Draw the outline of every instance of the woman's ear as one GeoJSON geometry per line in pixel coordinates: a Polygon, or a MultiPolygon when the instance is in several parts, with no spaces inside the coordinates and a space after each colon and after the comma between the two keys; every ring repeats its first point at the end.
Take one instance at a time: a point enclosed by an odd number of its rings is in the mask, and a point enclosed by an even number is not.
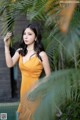
{"type": "Polygon", "coordinates": [[[37,38],[37,36],[35,39],[36,42],[37,38]]]}

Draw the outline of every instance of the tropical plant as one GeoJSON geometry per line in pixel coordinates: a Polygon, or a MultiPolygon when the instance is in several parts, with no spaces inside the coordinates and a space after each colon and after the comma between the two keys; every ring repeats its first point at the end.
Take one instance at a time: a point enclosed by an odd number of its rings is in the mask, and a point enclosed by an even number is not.
{"type": "MultiPolygon", "coordinates": [[[[17,0],[14,2],[10,1],[12,0],[8,0],[6,1],[0,1],[0,8],[1,12],[0,15],[2,15],[1,20],[5,23],[5,20],[9,26],[6,27],[11,29],[12,23],[16,22],[15,21],[15,18],[19,16],[21,14],[25,14],[26,18],[31,21],[34,20],[40,21],[43,26],[43,43],[45,47],[47,53],[49,57],[50,63],[52,70],[56,71],[58,72],[54,73],[54,77],[55,75],[57,76],[60,69],[68,69],[73,68],[77,70],[78,69],[80,69],[80,28],[80,8],[79,4],[75,5],[74,3],[74,7],[72,7],[71,11],[67,11],[65,10],[69,7],[65,5],[67,4],[60,4],[60,0],[50,0],[52,1],[46,0],[17,0]],[[69,20],[65,21],[65,19],[66,15],[69,20]],[[2,2],[3,6],[2,8],[1,3],[2,2]],[[66,14],[69,13],[69,12],[72,14],[66,14]],[[66,13],[64,12],[66,11],[66,13]],[[6,12],[6,16],[5,14],[6,12]],[[4,17],[5,19],[3,19],[4,17]],[[62,14],[63,13],[65,14],[62,14]]],[[[73,82],[72,85],[74,86],[76,85],[76,86],[74,90],[72,90],[76,93],[71,92],[71,90],[71,88],[69,92],[72,93],[68,95],[70,95],[70,100],[66,99],[66,101],[62,106],[63,115],[62,118],[58,118],[61,120],[65,120],[69,119],[74,120],[78,120],[74,118],[67,118],[67,112],[68,114],[70,109],[72,112],[74,103],[76,103],[77,98],[78,100],[74,107],[78,106],[80,104],[79,101],[80,95],[79,97],[80,91],[80,89],[78,92],[78,83],[77,86],[76,83],[78,82],[73,82]],[[72,100],[72,95],[74,96],[75,100],[73,98],[72,100]],[[67,111],[68,108],[68,113],[67,111]],[[71,110],[70,108],[71,106],[71,110]]],[[[61,83],[63,84],[65,80],[65,75],[63,71],[63,79],[64,79],[61,83]]],[[[56,86],[60,87],[59,86],[62,84],[58,84],[59,81],[57,80],[56,86]]],[[[3,31],[7,30],[5,26],[7,26],[4,24],[3,31]]],[[[77,81],[77,75],[75,80],[77,81]]],[[[66,87],[69,87],[71,84],[68,84],[70,85],[66,87]]],[[[79,113],[80,111],[78,107],[78,109],[79,113]]],[[[78,71],[78,75],[79,77],[79,73],[78,71]]],[[[61,75],[60,78],[62,79],[61,75]]],[[[69,73],[71,71],[70,69],[69,73]]],[[[74,75],[73,78],[75,78],[74,75]]],[[[70,79],[69,77],[68,81],[70,79]]],[[[76,110],[75,114],[77,112],[76,110]]],[[[66,75],[67,77],[67,72],[66,75]]],[[[75,73],[74,71],[73,73],[75,73]]],[[[57,79],[59,79],[58,77],[57,79]]]]}
{"type": "Polygon", "coordinates": [[[80,70],[72,69],[68,69],[70,70],[61,70],[54,72],[47,78],[40,79],[40,81],[36,84],[35,88],[30,91],[27,97],[26,98],[26,94],[23,98],[21,102],[22,107],[22,111],[20,115],[20,118],[23,118],[25,120],[28,116],[32,116],[30,117],[31,119],[29,120],[45,120],[43,119],[50,120],[79,120],[80,118],[80,93],[80,74],[79,76],[80,70]],[[37,107],[36,106],[39,108],[35,109],[35,114],[34,111],[31,109],[33,105],[33,109],[37,107]],[[37,103],[38,105],[36,105],[37,103]]]}
{"type": "MultiPolygon", "coordinates": [[[[6,20],[7,22],[7,26],[8,30],[11,30],[12,23],[14,23],[16,17],[17,17],[21,14],[25,14],[28,20],[29,19],[30,21],[35,20],[36,20],[40,21],[44,28],[43,33],[43,43],[47,52],[48,53],[51,65],[51,68],[54,70],[71,67],[79,67],[79,57],[80,37],[79,39],[80,31],[79,33],[80,27],[80,20],[79,22],[80,11],[79,13],[80,8],[78,4],[76,8],[72,17],[72,21],[70,22],[69,28],[65,28],[69,30],[65,30],[68,32],[63,32],[62,28],[63,29],[65,29],[63,25],[61,29],[61,19],[63,23],[62,15],[61,13],[63,12],[64,6],[62,6],[66,4],[61,5],[59,0],[58,1],[54,0],[49,1],[47,0],[33,0],[35,1],[29,0],[17,0],[14,2],[13,2],[10,0],[9,0],[6,2],[3,1],[2,3],[4,7],[1,7],[1,11],[5,11],[0,13],[2,13],[6,13],[5,17],[4,17],[4,14],[3,14],[3,18],[4,18],[7,20],[3,19],[4,21],[3,24],[6,20]],[[4,8],[6,9],[3,9],[4,8]]],[[[3,29],[4,32],[5,30],[6,26],[5,23],[3,29]]],[[[63,16],[64,18],[66,17],[64,16],[63,16]]],[[[68,14],[67,16],[69,16],[68,14]]],[[[67,24],[66,22],[65,24],[67,24]]]]}

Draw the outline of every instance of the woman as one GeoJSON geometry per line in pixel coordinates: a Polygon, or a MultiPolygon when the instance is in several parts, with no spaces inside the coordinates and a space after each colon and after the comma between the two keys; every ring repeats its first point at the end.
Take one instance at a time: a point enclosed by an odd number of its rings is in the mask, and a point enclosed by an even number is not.
{"type": "MultiPolygon", "coordinates": [[[[44,51],[43,47],[41,43],[41,35],[40,30],[38,24],[34,23],[30,24],[29,24],[24,30],[22,34],[21,45],[20,43],[19,49],[17,49],[13,57],[11,57],[9,49],[10,43],[11,33],[7,33],[5,37],[4,36],[5,52],[6,63],[9,68],[13,67],[19,60],[19,67],[21,71],[22,79],[20,93],[20,103],[18,109],[18,113],[20,113],[21,114],[19,118],[20,120],[24,120],[24,119],[21,113],[25,113],[23,112],[25,108],[23,104],[24,99],[22,98],[26,98],[24,96],[34,89],[36,86],[35,84],[37,83],[43,69],[44,69],[45,73],[45,77],[48,77],[50,75],[51,71],[50,72],[50,67],[47,55],[44,51]]],[[[34,112],[37,107],[39,103],[35,105],[35,103],[33,106],[36,106],[32,113],[34,113],[34,112]]],[[[26,119],[29,120],[30,120],[31,112],[26,119]]],[[[26,105],[27,107],[27,104],[26,105]]]]}

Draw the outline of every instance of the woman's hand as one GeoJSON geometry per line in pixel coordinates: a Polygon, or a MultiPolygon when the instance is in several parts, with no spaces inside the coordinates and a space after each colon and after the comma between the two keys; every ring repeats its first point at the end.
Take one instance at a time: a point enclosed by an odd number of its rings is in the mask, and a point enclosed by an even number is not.
{"type": "Polygon", "coordinates": [[[10,40],[12,39],[10,39],[12,35],[12,33],[8,32],[4,38],[4,40],[5,46],[9,47],[10,43],[10,40]]]}

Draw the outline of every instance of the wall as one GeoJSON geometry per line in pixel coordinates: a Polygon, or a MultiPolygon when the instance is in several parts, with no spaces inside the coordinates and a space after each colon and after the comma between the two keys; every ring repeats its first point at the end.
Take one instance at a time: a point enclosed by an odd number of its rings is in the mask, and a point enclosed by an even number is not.
{"type": "MultiPolygon", "coordinates": [[[[3,39],[1,35],[0,36],[0,102],[11,99],[12,95],[11,94],[11,83],[10,74],[10,70],[11,69],[7,68],[5,61],[4,46],[3,39]]],[[[14,26],[14,36],[16,36],[16,39],[20,38],[22,30],[26,25],[27,23],[25,16],[21,15],[23,16],[19,16],[16,20],[14,26]]],[[[18,71],[17,82],[18,91],[20,88],[20,84],[21,80],[20,71],[18,71]]],[[[0,34],[1,32],[1,21],[0,23],[0,34]]]]}
{"type": "MultiPolygon", "coordinates": [[[[11,98],[11,92],[10,79],[10,72],[8,68],[6,66],[4,52],[4,45],[2,36],[0,35],[0,101],[5,100],[6,98],[6,100],[11,98]]],[[[0,32],[1,34],[1,21],[0,23],[0,32]]]]}

